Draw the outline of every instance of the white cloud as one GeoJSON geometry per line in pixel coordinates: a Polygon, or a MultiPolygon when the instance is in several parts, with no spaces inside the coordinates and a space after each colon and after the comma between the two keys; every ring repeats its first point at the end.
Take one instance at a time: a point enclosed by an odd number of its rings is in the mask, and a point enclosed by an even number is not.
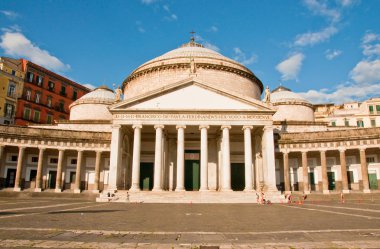
{"type": "Polygon", "coordinates": [[[369,56],[376,55],[380,56],[380,44],[377,44],[373,45],[365,45],[361,46],[363,47],[363,53],[365,56],[369,56]]]}
{"type": "Polygon", "coordinates": [[[313,12],[313,14],[318,15],[329,18],[331,21],[336,22],[340,20],[341,16],[340,12],[338,10],[329,8],[326,3],[327,2],[315,0],[304,0],[304,4],[308,7],[307,8],[313,12]]]}
{"type": "Polygon", "coordinates": [[[257,61],[257,56],[254,54],[253,54],[249,57],[246,56],[246,55],[240,48],[236,47],[232,49],[233,50],[235,54],[234,59],[235,60],[239,62],[244,65],[248,65],[253,63],[257,61]]]}
{"type": "Polygon", "coordinates": [[[84,86],[92,90],[96,88],[97,87],[91,84],[87,83],[88,84],[81,84],[84,86]]]}
{"type": "Polygon", "coordinates": [[[143,26],[142,22],[140,21],[136,21],[137,29],[140,33],[145,33],[146,31],[144,27],[143,26]]]}
{"type": "Polygon", "coordinates": [[[365,44],[370,43],[377,40],[380,40],[380,35],[373,33],[366,33],[362,39],[362,43],[365,44]]]}
{"type": "Polygon", "coordinates": [[[325,41],[338,32],[338,31],[335,27],[331,26],[328,27],[318,32],[309,32],[302,34],[297,35],[295,39],[294,45],[299,46],[306,46],[311,45],[311,46],[325,41]]]}
{"type": "Polygon", "coordinates": [[[338,0],[338,2],[341,6],[346,7],[352,6],[353,5],[357,3],[359,1],[357,0],[338,0]]]}
{"type": "Polygon", "coordinates": [[[276,68],[282,75],[281,77],[284,81],[293,79],[297,79],[297,77],[302,65],[302,63],[305,57],[302,53],[298,53],[291,56],[277,65],[276,68]]]}
{"type": "Polygon", "coordinates": [[[169,6],[167,5],[163,5],[163,9],[168,12],[170,12],[169,6]]]}
{"type": "Polygon", "coordinates": [[[169,15],[170,16],[166,16],[163,18],[169,21],[176,21],[178,18],[178,16],[170,10],[169,6],[167,5],[163,5],[162,7],[169,15]]]}
{"type": "Polygon", "coordinates": [[[368,84],[380,82],[380,60],[376,59],[378,60],[368,61],[363,60],[358,63],[350,73],[352,79],[356,82],[360,84],[368,84]]]}
{"type": "Polygon", "coordinates": [[[148,5],[152,4],[153,3],[158,1],[156,0],[141,0],[142,3],[148,5]]]}
{"type": "Polygon", "coordinates": [[[325,53],[326,59],[331,60],[332,60],[342,54],[342,51],[340,50],[335,50],[337,49],[331,50],[329,49],[325,51],[325,53]]]}
{"type": "Polygon", "coordinates": [[[349,85],[339,85],[332,90],[325,89],[317,90],[310,90],[306,92],[299,94],[313,103],[317,104],[318,103],[342,103],[356,100],[364,100],[374,96],[380,96],[380,84],[366,84],[364,85],[352,84],[349,85]]]}
{"type": "Polygon", "coordinates": [[[16,24],[14,25],[13,25],[9,27],[5,28],[1,28],[1,29],[4,33],[7,32],[20,32],[22,31],[20,27],[16,24]]]}
{"type": "Polygon", "coordinates": [[[9,19],[13,20],[17,18],[18,16],[19,18],[19,14],[13,11],[7,10],[1,10],[0,12],[4,15],[9,19]]]}
{"type": "Polygon", "coordinates": [[[213,32],[218,32],[218,28],[216,26],[212,26],[206,31],[213,32]]]}
{"type": "Polygon", "coordinates": [[[47,68],[54,70],[60,71],[64,71],[69,69],[71,65],[66,65],[62,62],[56,57],[51,55],[48,51],[41,49],[24,36],[21,32],[5,32],[1,37],[0,47],[4,50],[5,54],[16,57],[23,57],[30,60],[35,63],[47,68]]]}
{"type": "Polygon", "coordinates": [[[215,45],[204,39],[199,35],[195,35],[194,37],[196,42],[202,43],[204,47],[215,51],[218,52],[220,51],[220,48],[215,45]]]}

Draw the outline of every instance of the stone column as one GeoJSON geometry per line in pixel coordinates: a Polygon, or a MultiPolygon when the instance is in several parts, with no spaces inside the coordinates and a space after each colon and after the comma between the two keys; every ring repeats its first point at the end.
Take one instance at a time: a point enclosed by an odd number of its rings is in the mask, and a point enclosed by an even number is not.
{"type": "Polygon", "coordinates": [[[62,192],[62,175],[63,169],[62,171],[63,165],[63,159],[65,150],[63,149],[59,149],[58,161],[57,170],[56,183],[55,192],[62,192]]]}
{"type": "Polygon", "coordinates": [[[95,171],[95,177],[94,188],[92,192],[95,193],[99,193],[100,177],[100,173],[101,157],[102,151],[96,151],[95,171]]]}
{"type": "Polygon", "coordinates": [[[132,174],[132,182],[131,186],[130,191],[140,191],[140,165],[141,145],[141,132],[142,126],[140,125],[134,125],[133,127],[134,131],[133,150],[132,174]]]}
{"type": "Polygon", "coordinates": [[[25,148],[26,147],[20,146],[19,149],[17,165],[15,180],[15,181],[14,191],[18,192],[21,191],[21,179],[23,167],[23,160],[25,148]]]}
{"type": "Polygon", "coordinates": [[[120,185],[120,180],[122,176],[121,170],[122,150],[121,152],[122,144],[122,135],[123,137],[121,125],[112,125],[111,149],[110,152],[110,165],[109,172],[108,191],[111,192],[115,192],[118,188],[120,185]]]}
{"type": "Polygon", "coordinates": [[[266,188],[267,186],[267,191],[277,191],[276,183],[275,164],[275,156],[274,143],[273,128],[272,126],[265,126],[263,130],[264,130],[263,135],[263,157],[265,164],[263,165],[264,167],[264,181],[266,188]]]}
{"type": "Polygon", "coordinates": [[[75,183],[74,193],[80,193],[81,191],[81,177],[82,171],[81,173],[82,165],[83,150],[78,150],[77,159],[75,183]]]}
{"type": "Polygon", "coordinates": [[[201,178],[200,187],[200,191],[207,191],[208,189],[208,138],[207,129],[210,127],[206,125],[203,125],[198,128],[201,130],[201,166],[200,164],[201,170],[200,174],[201,178]]]}
{"type": "Polygon", "coordinates": [[[5,145],[4,147],[4,145],[0,145],[0,172],[1,172],[3,164],[2,163],[2,158],[4,150],[5,145]]]}
{"type": "Polygon", "coordinates": [[[222,169],[222,178],[223,176],[222,183],[222,191],[232,191],[231,186],[231,174],[230,153],[230,144],[229,133],[229,129],[231,129],[231,126],[223,126],[221,127],[222,131],[222,164],[223,162],[222,169]]]}
{"type": "Polygon", "coordinates": [[[175,191],[183,191],[185,190],[184,185],[184,130],[187,126],[180,125],[176,126],[177,132],[177,174],[176,187],[175,191]]]}
{"type": "Polygon", "coordinates": [[[320,153],[321,162],[322,176],[322,184],[323,194],[329,194],[328,184],[327,167],[326,156],[326,152],[325,150],[321,150],[320,153]]]}
{"type": "Polygon", "coordinates": [[[348,187],[347,170],[346,160],[345,153],[345,149],[341,149],[343,148],[339,149],[340,155],[341,174],[342,180],[342,189],[343,193],[349,193],[350,191],[348,187]]]}
{"type": "Polygon", "coordinates": [[[307,151],[303,151],[301,152],[302,156],[302,161],[303,177],[303,181],[304,193],[306,194],[310,194],[309,183],[308,165],[307,164],[307,151]]]}
{"type": "Polygon", "coordinates": [[[290,179],[289,162],[288,153],[286,150],[284,153],[283,151],[283,155],[284,171],[284,184],[285,194],[289,194],[291,192],[290,183],[290,179]]]}
{"type": "Polygon", "coordinates": [[[251,135],[251,131],[253,128],[253,126],[243,126],[244,134],[244,145],[245,165],[245,187],[244,191],[252,191],[253,189],[252,170],[252,146],[251,135]]]}
{"type": "Polygon", "coordinates": [[[369,185],[368,170],[366,159],[365,148],[360,148],[360,154],[361,172],[362,176],[363,190],[364,193],[370,193],[369,185]]]}
{"type": "Polygon", "coordinates": [[[41,192],[42,190],[42,180],[43,162],[43,157],[45,149],[46,148],[41,147],[40,149],[39,147],[39,154],[37,167],[36,182],[36,186],[34,192],[41,192]]]}
{"type": "Polygon", "coordinates": [[[163,147],[162,143],[163,131],[164,126],[162,125],[155,125],[154,127],[156,130],[155,150],[155,155],[154,174],[154,182],[153,191],[162,191],[161,175],[162,169],[162,161],[163,147]]]}

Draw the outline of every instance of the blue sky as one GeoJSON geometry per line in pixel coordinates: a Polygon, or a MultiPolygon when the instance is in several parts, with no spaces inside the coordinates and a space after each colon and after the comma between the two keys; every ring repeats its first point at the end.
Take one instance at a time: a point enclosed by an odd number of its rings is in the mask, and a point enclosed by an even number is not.
{"type": "Polygon", "coordinates": [[[2,1],[0,7],[0,55],[18,58],[26,58],[83,84],[90,84],[94,86],[120,84],[133,70],[146,61],[178,47],[189,40],[191,30],[196,31],[196,40],[202,44],[244,64],[256,74],[264,84],[273,89],[281,83],[304,96],[313,102],[344,102],[352,100],[361,100],[380,95],[380,1],[372,0],[274,0],[270,1],[254,0],[202,0],[196,1],[184,0],[86,1],[82,0],[28,1],[2,1]]]}

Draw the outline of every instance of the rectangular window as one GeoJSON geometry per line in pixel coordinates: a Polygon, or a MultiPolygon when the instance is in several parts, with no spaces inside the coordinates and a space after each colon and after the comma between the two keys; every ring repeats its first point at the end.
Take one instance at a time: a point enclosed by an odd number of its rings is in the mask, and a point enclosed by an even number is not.
{"type": "Polygon", "coordinates": [[[5,105],[5,114],[7,118],[13,118],[15,107],[14,105],[7,103],[5,105]]]}
{"type": "Polygon", "coordinates": [[[334,126],[336,126],[336,122],[334,121],[332,121],[331,125],[334,126]]]}
{"type": "Polygon", "coordinates": [[[58,158],[50,158],[49,163],[50,164],[57,164],[58,162],[58,158]]]}
{"type": "Polygon", "coordinates": [[[59,103],[59,111],[64,112],[64,103],[65,102],[61,101],[59,103]]]}
{"type": "Polygon", "coordinates": [[[66,88],[63,84],[61,87],[61,90],[60,95],[65,96],[66,96],[66,88]]]}
{"type": "Polygon", "coordinates": [[[29,89],[27,89],[25,93],[26,100],[30,101],[31,97],[31,90],[29,89]]]}
{"type": "Polygon", "coordinates": [[[366,162],[369,163],[375,163],[375,157],[371,156],[370,157],[366,157],[366,162]]]}
{"type": "Polygon", "coordinates": [[[370,114],[373,114],[374,112],[374,106],[370,105],[372,106],[369,106],[369,110],[370,114]]]}
{"type": "Polygon", "coordinates": [[[33,121],[35,122],[39,122],[40,120],[40,111],[36,111],[35,109],[34,114],[33,121]]]}
{"type": "Polygon", "coordinates": [[[364,123],[363,120],[357,120],[357,127],[364,127],[364,123]]]}
{"type": "Polygon", "coordinates": [[[349,126],[349,120],[347,119],[345,119],[345,126],[349,126]]]}
{"type": "Polygon", "coordinates": [[[12,70],[12,75],[15,76],[16,75],[16,71],[14,70],[12,70]]]}
{"type": "Polygon", "coordinates": [[[36,82],[38,86],[42,86],[43,82],[43,77],[41,76],[37,76],[36,78],[36,82]]]}
{"type": "Polygon", "coordinates": [[[18,158],[18,156],[16,155],[12,155],[10,159],[12,159],[9,161],[16,162],[17,162],[18,158]]]}
{"type": "Polygon", "coordinates": [[[77,159],[71,159],[70,162],[71,165],[76,165],[77,163],[77,159]]]}
{"type": "Polygon", "coordinates": [[[52,115],[49,115],[48,113],[47,118],[47,124],[52,124],[52,115]]]}
{"type": "Polygon", "coordinates": [[[371,127],[376,127],[376,120],[375,119],[371,119],[371,127]]]}
{"type": "Polygon", "coordinates": [[[73,94],[73,98],[71,99],[76,100],[77,98],[77,91],[74,90],[73,94]]]}
{"type": "Polygon", "coordinates": [[[50,107],[52,106],[52,97],[51,96],[47,96],[47,106],[50,107]]]}
{"type": "Polygon", "coordinates": [[[25,108],[23,114],[23,119],[25,120],[29,120],[30,119],[30,115],[31,111],[29,108],[25,108]]]}
{"type": "Polygon", "coordinates": [[[36,91],[35,98],[35,103],[40,103],[41,95],[41,93],[37,92],[36,91]]]}
{"type": "Polygon", "coordinates": [[[10,83],[8,87],[7,96],[12,98],[16,98],[16,85],[12,83],[10,83]]]}
{"type": "Polygon", "coordinates": [[[380,112],[380,105],[376,105],[376,110],[379,114],[380,112]]]}
{"type": "Polygon", "coordinates": [[[70,183],[75,183],[76,173],[77,172],[72,172],[74,171],[70,172],[70,183]]]}
{"type": "Polygon", "coordinates": [[[34,156],[31,157],[31,162],[33,163],[37,163],[38,161],[38,157],[34,156]]]}
{"type": "Polygon", "coordinates": [[[54,82],[49,81],[48,84],[48,90],[50,91],[54,91],[54,86],[55,86],[54,82]]]}
{"type": "Polygon", "coordinates": [[[27,81],[32,83],[33,82],[34,74],[30,72],[27,72],[27,81]]]}

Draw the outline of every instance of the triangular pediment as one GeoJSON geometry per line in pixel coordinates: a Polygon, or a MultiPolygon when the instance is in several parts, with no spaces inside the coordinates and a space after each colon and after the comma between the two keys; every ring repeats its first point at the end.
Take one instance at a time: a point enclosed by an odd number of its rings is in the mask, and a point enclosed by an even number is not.
{"type": "Polygon", "coordinates": [[[187,82],[182,82],[168,86],[164,88],[147,93],[136,97],[129,100],[125,100],[110,107],[110,111],[133,110],[166,110],[207,111],[274,111],[261,101],[243,96],[233,93],[229,93],[219,89],[216,89],[206,84],[193,81],[189,81],[187,82]]]}

